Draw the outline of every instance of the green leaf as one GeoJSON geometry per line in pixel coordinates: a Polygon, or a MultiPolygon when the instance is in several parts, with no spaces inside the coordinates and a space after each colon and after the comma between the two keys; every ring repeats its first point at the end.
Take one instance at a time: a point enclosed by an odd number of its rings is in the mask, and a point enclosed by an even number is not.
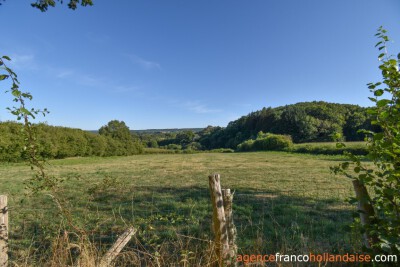
{"type": "Polygon", "coordinates": [[[391,100],[387,99],[382,99],[376,102],[377,107],[383,107],[387,105],[392,102],[391,100]]]}
{"type": "Polygon", "coordinates": [[[8,78],[10,76],[6,75],[0,75],[0,80],[4,80],[8,78]]]}
{"type": "Polygon", "coordinates": [[[375,91],[374,94],[374,95],[378,97],[382,95],[383,95],[384,91],[383,89],[379,89],[375,91]]]}
{"type": "Polygon", "coordinates": [[[6,56],[2,56],[3,59],[7,59],[5,60],[11,61],[10,57],[6,56]]]}
{"type": "Polygon", "coordinates": [[[12,93],[13,96],[18,97],[21,95],[21,91],[17,90],[13,90],[12,93]]]}
{"type": "Polygon", "coordinates": [[[22,93],[22,97],[26,98],[30,100],[32,100],[33,97],[32,96],[30,93],[22,93]]]}
{"type": "Polygon", "coordinates": [[[397,65],[397,61],[395,59],[391,59],[387,62],[393,66],[396,66],[397,65]]]}
{"type": "Polygon", "coordinates": [[[389,112],[385,111],[384,111],[379,114],[379,118],[383,120],[387,119],[389,116],[389,112]]]}

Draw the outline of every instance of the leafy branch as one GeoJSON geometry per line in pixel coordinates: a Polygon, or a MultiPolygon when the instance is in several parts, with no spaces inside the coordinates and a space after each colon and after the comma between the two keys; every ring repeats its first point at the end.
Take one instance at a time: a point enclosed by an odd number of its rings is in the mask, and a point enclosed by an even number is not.
{"type": "Polygon", "coordinates": [[[37,142],[34,127],[30,120],[35,118],[39,113],[45,116],[50,112],[46,108],[42,110],[33,108],[29,110],[26,105],[26,101],[31,101],[33,97],[30,93],[21,91],[17,75],[12,69],[8,67],[6,63],[12,60],[7,56],[2,56],[0,59],[0,70],[4,70],[0,75],[0,81],[10,79],[12,83],[11,89],[5,92],[10,92],[13,97],[13,101],[19,104],[19,107],[6,108],[11,114],[15,115],[18,121],[22,120],[23,122],[22,135],[23,133],[25,143],[24,150],[27,151],[27,157],[31,168],[34,172],[33,177],[27,181],[27,187],[34,193],[46,191],[50,192],[46,195],[49,195],[59,209],[61,215],[67,220],[68,224],[78,232],[82,234],[85,232],[73,223],[71,211],[66,208],[64,201],[58,196],[59,184],[63,181],[54,176],[48,174],[45,168],[46,160],[37,156],[37,142]]]}
{"type": "Polygon", "coordinates": [[[350,154],[350,162],[344,162],[332,168],[335,173],[344,175],[352,179],[356,196],[351,202],[358,202],[358,210],[362,226],[361,229],[364,236],[364,242],[365,248],[377,254],[387,252],[397,255],[400,251],[400,73],[399,68],[400,52],[397,56],[397,60],[388,53],[387,44],[390,40],[385,29],[380,27],[376,35],[379,40],[376,46],[380,52],[378,59],[382,63],[378,66],[382,74],[382,82],[366,84],[374,96],[368,98],[376,105],[367,111],[371,119],[371,124],[378,126],[382,130],[378,132],[365,131],[369,152],[368,157],[373,163],[375,167],[364,166],[360,158],[350,154]]]}
{"type": "Polygon", "coordinates": [[[23,127],[22,131],[25,143],[24,149],[27,153],[29,162],[31,169],[36,171],[34,179],[29,181],[30,187],[36,192],[40,190],[54,188],[56,185],[55,179],[48,176],[45,171],[44,161],[38,158],[37,153],[36,137],[35,136],[33,126],[30,119],[35,119],[37,114],[41,114],[44,116],[49,113],[47,109],[42,110],[33,108],[29,110],[26,105],[26,101],[32,100],[32,95],[28,92],[21,91],[19,81],[16,73],[12,69],[7,66],[6,62],[12,60],[7,56],[2,56],[0,59],[0,68],[4,71],[0,76],[0,81],[10,79],[12,84],[11,89],[5,92],[10,92],[13,97],[13,101],[19,104],[19,106],[8,107],[7,110],[16,117],[18,121],[23,120],[23,127]],[[37,181],[36,186],[33,181],[37,181]]]}

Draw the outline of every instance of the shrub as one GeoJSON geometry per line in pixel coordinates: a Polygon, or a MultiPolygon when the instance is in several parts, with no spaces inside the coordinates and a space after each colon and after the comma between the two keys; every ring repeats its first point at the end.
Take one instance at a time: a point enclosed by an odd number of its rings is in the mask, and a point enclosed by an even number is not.
{"type": "Polygon", "coordinates": [[[253,150],[253,145],[255,140],[250,139],[248,140],[247,140],[238,145],[237,148],[238,151],[249,151],[253,150]]]}
{"type": "Polygon", "coordinates": [[[169,144],[168,146],[167,144],[167,149],[176,150],[181,150],[182,148],[182,146],[181,145],[173,144],[169,144]]]}
{"type": "Polygon", "coordinates": [[[185,149],[194,150],[201,150],[201,144],[197,142],[193,142],[189,144],[185,147],[185,149]]]}
{"type": "Polygon", "coordinates": [[[290,149],[293,145],[291,137],[287,135],[280,135],[268,133],[264,134],[263,132],[259,132],[256,140],[250,139],[243,142],[237,146],[237,151],[264,151],[271,150],[280,151],[290,149]]]}
{"type": "Polygon", "coordinates": [[[159,146],[157,141],[153,139],[153,140],[148,141],[147,143],[147,147],[150,148],[158,148],[159,146]]]}
{"type": "Polygon", "coordinates": [[[257,150],[272,150],[279,151],[287,149],[293,146],[293,144],[292,140],[290,136],[284,135],[269,134],[259,139],[256,139],[253,145],[254,149],[257,150]]]}

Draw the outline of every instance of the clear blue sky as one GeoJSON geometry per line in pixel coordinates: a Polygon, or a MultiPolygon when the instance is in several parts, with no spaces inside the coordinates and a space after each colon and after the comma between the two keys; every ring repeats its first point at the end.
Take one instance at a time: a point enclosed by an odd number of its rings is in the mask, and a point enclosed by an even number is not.
{"type": "MultiPolygon", "coordinates": [[[[304,101],[322,100],[331,102],[369,105],[367,83],[379,81],[375,32],[381,24],[385,27],[394,41],[390,46],[393,54],[400,52],[400,0],[378,0],[301,0],[284,1],[272,0],[190,0],[134,0],[106,1],[94,0],[94,6],[69,10],[64,3],[43,13],[29,6],[33,0],[6,0],[0,8],[1,27],[0,54],[12,56],[12,66],[19,75],[22,88],[33,93],[33,107],[47,107],[51,112],[44,120],[50,124],[87,129],[97,129],[112,119],[124,120],[131,129],[196,127],[211,125],[226,126],[228,122],[263,107],[272,107],[304,101]]],[[[4,107],[12,105],[10,96],[4,95],[0,100],[0,120],[12,119],[4,107]]],[[[0,82],[0,90],[5,91],[8,84],[0,82]]]]}

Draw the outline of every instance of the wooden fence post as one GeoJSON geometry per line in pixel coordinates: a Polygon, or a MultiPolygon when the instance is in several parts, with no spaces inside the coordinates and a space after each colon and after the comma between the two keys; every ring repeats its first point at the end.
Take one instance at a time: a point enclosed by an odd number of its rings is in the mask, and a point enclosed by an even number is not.
{"type": "Polygon", "coordinates": [[[233,194],[232,194],[230,189],[222,189],[223,201],[226,221],[228,238],[229,250],[228,254],[229,260],[227,263],[228,266],[237,266],[237,252],[236,237],[237,231],[233,221],[233,211],[232,207],[233,203],[233,194]]]}
{"type": "MultiPolygon", "coordinates": [[[[356,197],[358,201],[358,208],[360,216],[360,222],[363,227],[369,227],[375,214],[373,206],[372,206],[370,197],[366,187],[359,180],[355,179],[353,182],[353,187],[355,191],[356,197]]],[[[377,243],[378,239],[376,235],[371,235],[366,232],[363,235],[363,243],[366,248],[371,248],[372,245],[377,243]]]]}
{"type": "Polygon", "coordinates": [[[3,195],[0,195],[0,267],[7,267],[8,265],[8,227],[9,229],[8,220],[8,211],[7,200],[7,196],[3,195]]]}
{"type": "Polygon", "coordinates": [[[106,267],[110,266],[112,262],[118,255],[125,246],[136,233],[137,229],[133,227],[130,227],[123,233],[113,245],[102,258],[100,261],[99,267],[106,267]]]}
{"type": "Polygon", "coordinates": [[[226,261],[229,257],[229,246],[228,239],[227,226],[224,209],[223,200],[220,181],[220,174],[214,174],[209,176],[209,183],[211,196],[211,200],[213,208],[213,225],[215,237],[215,251],[218,258],[218,266],[226,266],[226,261]]]}

